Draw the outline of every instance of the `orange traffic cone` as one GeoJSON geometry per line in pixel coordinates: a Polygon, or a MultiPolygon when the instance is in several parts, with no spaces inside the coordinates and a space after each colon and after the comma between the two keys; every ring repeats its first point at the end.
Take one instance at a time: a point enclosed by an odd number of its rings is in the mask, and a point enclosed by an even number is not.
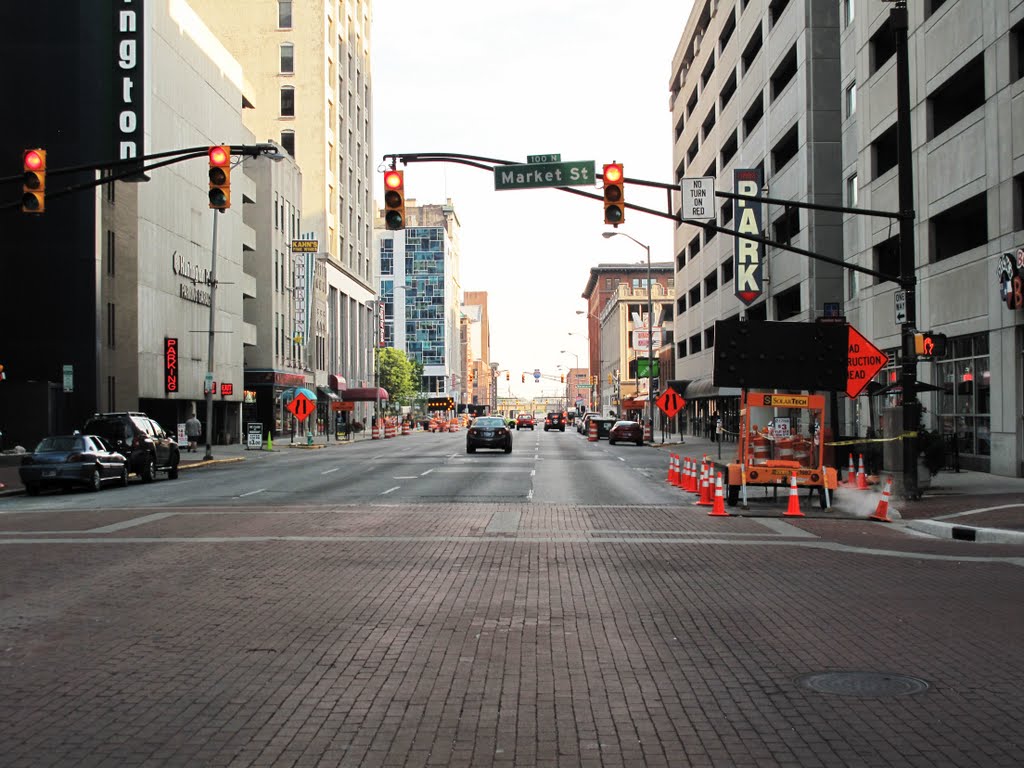
{"type": "Polygon", "coordinates": [[[696,482],[694,491],[697,495],[697,499],[692,503],[699,506],[704,494],[703,490],[706,479],[706,465],[702,462],[698,470],[695,466],[697,472],[696,477],[696,482]]]}
{"type": "Polygon", "coordinates": [[[805,516],[800,510],[799,503],[799,499],[796,474],[792,474],[791,479],[790,494],[787,509],[783,516],[801,517],[805,516]]]}
{"type": "Polygon", "coordinates": [[[714,502],[713,495],[713,490],[714,484],[712,476],[713,468],[711,465],[707,465],[704,474],[703,480],[700,491],[700,496],[698,504],[704,506],[713,506],[714,502]]]}
{"type": "Polygon", "coordinates": [[[864,463],[863,454],[859,454],[859,466],[856,481],[856,490],[868,490],[869,488],[866,479],[866,475],[864,467],[864,463]]]}
{"type": "Polygon", "coordinates": [[[874,513],[868,518],[870,519],[882,522],[893,522],[888,516],[888,506],[891,493],[892,483],[892,478],[889,477],[883,492],[882,497],[879,502],[874,513]]]}
{"type": "Polygon", "coordinates": [[[846,487],[855,488],[857,483],[853,456],[852,452],[849,454],[847,475],[845,483],[846,487]]]}
{"type": "Polygon", "coordinates": [[[669,463],[667,476],[666,481],[671,485],[675,485],[674,479],[675,475],[675,454],[669,454],[669,463]]]}
{"type": "Polygon", "coordinates": [[[693,476],[693,460],[688,457],[684,458],[684,468],[682,489],[688,492],[692,492],[694,487],[693,476]]]}
{"type": "Polygon", "coordinates": [[[715,494],[712,509],[708,514],[711,516],[729,516],[729,514],[725,509],[722,474],[718,472],[716,480],[715,494]]]}
{"type": "Polygon", "coordinates": [[[671,454],[672,462],[672,474],[669,483],[675,487],[681,487],[681,473],[680,458],[678,454],[671,454]]]}

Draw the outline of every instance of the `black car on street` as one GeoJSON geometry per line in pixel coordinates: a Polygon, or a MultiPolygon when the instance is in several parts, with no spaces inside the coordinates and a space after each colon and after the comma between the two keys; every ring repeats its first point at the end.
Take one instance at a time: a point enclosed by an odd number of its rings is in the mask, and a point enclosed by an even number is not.
{"type": "Polygon", "coordinates": [[[93,415],[87,420],[83,432],[100,436],[127,458],[130,471],[140,476],[144,482],[154,481],[157,471],[166,471],[168,479],[177,479],[180,459],[180,452],[177,440],[166,433],[159,423],[140,412],[112,412],[93,415]]]}
{"type": "Polygon", "coordinates": [[[478,417],[471,424],[467,432],[467,453],[473,454],[479,448],[503,449],[505,453],[512,453],[512,432],[502,417],[478,417]]]}

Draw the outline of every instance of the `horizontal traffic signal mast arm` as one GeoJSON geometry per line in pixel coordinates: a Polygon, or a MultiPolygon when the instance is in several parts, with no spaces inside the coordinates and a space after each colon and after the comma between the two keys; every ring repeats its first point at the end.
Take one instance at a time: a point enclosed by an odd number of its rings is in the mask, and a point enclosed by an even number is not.
{"type": "MultiPolygon", "coordinates": [[[[839,267],[878,278],[885,281],[903,284],[900,277],[820,254],[749,233],[741,233],[706,222],[686,220],[675,214],[649,208],[631,203],[625,203],[625,207],[634,210],[674,221],[713,230],[719,233],[738,237],[835,265],[839,267]]],[[[408,163],[425,162],[452,162],[491,171],[495,166],[485,164],[516,165],[516,162],[480,156],[452,153],[403,153],[383,155],[384,161],[408,163]]],[[[734,199],[747,199],[763,203],[840,213],[850,213],[898,219],[904,218],[904,214],[791,201],[773,198],[745,196],[734,193],[715,191],[716,196],[734,199]]],[[[665,189],[670,192],[679,189],[677,185],[632,178],[626,178],[625,183],[665,189]]],[[[548,187],[564,192],[604,202],[604,196],[571,187],[548,187]]]]}
{"type": "MultiPolygon", "coordinates": [[[[211,145],[153,153],[135,158],[48,169],[48,176],[118,168],[128,168],[121,172],[67,187],[59,191],[47,190],[47,200],[74,192],[99,186],[115,181],[138,177],[140,170],[138,163],[163,158],[169,159],[140,168],[144,172],[175,164],[183,161],[207,156],[211,145]]],[[[278,151],[274,144],[265,143],[253,145],[230,145],[232,155],[242,155],[253,157],[278,151]]],[[[0,177],[0,184],[11,182],[21,182],[24,175],[20,173],[14,176],[0,177]]],[[[20,207],[21,201],[0,204],[0,210],[20,207]]]]}

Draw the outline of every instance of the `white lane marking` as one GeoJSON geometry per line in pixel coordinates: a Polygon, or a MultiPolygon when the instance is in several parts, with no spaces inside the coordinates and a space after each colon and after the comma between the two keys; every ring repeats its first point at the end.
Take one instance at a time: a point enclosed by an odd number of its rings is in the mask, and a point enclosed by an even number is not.
{"type": "Polygon", "coordinates": [[[340,468],[341,467],[336,467],[331,469],[321,472],[322,475],[332,473],[339,470],[340,468]]]}
{"type": "Polygon", "coordinates": [[[528,493],[527,498],[528,501],[532,501],[534,490],[531,488],[528,493]]]}
{"type": "Polygon", "coordinates": [[[536,469],[532,469],[530,473],[530,476],[533,477],[536,475],[536,469]]]}
{"type": "Polygon", "coordinates": [[[393,476],[393,479],[399,480],[410,479],[417,479],[417,476],[393,476]]]}
{"type": "Polygon", "coordinates": [[[380,495],[385,495],[399,489],[402,486],[395,486],[381,493],[380,495]]]}
{"type": "Polygon", "coordinates": [[[240,495],[236,498],[242,498],[264,492],[267,489],[262,488],[240,495]]]}
{"type": "Polygon", "coordinates": [[[420,476],[424,476],[434,471],[434,468],[432,468],[422,472],[420,476]]]}
{"type": "Polygon", "coordinates": [[[624,458],[620,456],[621,457],[617,457],[619,460],[625,462],[625,460],[624,458]]]}

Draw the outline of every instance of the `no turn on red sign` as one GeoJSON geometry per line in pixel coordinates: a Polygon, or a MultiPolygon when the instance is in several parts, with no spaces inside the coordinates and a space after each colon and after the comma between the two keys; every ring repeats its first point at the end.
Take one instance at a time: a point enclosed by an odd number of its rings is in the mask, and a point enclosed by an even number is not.
{"type": "Polygon", "coordinates": [[[856,329],[851,324],[848,328],[848,353],[846,394],[851,398],[856,398],[863,390],[871,379],[887,364],[889,359],[887,355],[876,347],[856,329]]]}

